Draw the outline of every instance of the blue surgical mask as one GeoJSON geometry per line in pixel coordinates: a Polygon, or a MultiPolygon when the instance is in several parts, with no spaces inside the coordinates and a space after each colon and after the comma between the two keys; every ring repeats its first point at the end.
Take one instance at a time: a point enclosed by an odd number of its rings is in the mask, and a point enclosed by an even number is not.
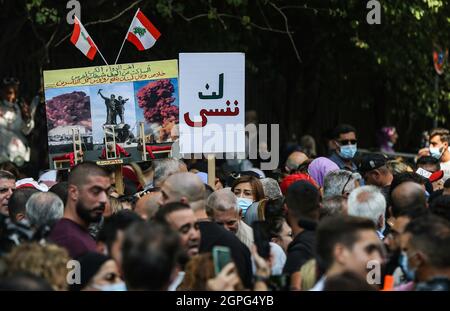
{"type": "Polygon", "coordinates": [[[409,268],[408,257],[406,253],[407,252],[402,251],[399,257],[399,264],[404,273],[407,280],[410,281],[414,281],[415,279],[416,269],[409,268]]]}
{"type": "Polygon", "coordinates": [[[438,159],[440,159],[443,153],[444,152],[441,152],[439,147],[431,147],[430,145],[429,149],[430,155],[435,158],[438,159]]]}
{"type": "Polygon", "coordinates": [[[102,291],[128,291],[124,282],[120,282],[118,283],[103,285],[94,285],[93,287],[102,291]]]}
{"type": "Polygon", "coordinates": [[[245,198],[238,198],[237,201],[237,203],[239,207],[242,211],[242,216],[245,216],[246,213],[248,208],[250,207],[253,202],[251,199],[245,198]]]}
{"type": "Polygon", "coordinates": [[[340,156],[345,159],[352,159],[355,155],[357,151],[357,145],[355,144],[353,145],[344,145],[340,146],[340,156]]]}

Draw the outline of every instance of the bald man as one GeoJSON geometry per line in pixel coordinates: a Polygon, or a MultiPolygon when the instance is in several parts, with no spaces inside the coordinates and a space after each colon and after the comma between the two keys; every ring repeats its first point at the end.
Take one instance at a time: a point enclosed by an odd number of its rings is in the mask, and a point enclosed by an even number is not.
{"type": "Polygon", "coordinates": [[[188,172],[183,173],[177,173],[170,176],[165,180],[161,187],[161,197],[159,201],[160,206],[173,202],[179,202],[189,204],[199,220],[200,219],[207,218],[205,211],[205,186],[200,178],[195,174],[188,172]]]}
{"type": "Polygon", "coordinates": [[[285,170],[289,173],[290,173],[294,171],[304,162],[308,159],[307,155],[305,153],[298,151],[293,151],[288,157],[286,161],[285,168],[285,170]]]}
{"type": "Polygon", "coordinates": [[[155,215],[159,208],[159,202],[161,199],[161,192],[150,192],[139,199],[136,204],[134,211],[136,213],[144,220],[148,220],[152,219],[154,215],[155,215]]]}

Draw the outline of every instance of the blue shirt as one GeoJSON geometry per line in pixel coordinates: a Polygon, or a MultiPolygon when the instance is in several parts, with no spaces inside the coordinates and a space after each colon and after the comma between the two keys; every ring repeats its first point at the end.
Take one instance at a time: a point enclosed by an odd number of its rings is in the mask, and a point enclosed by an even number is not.
{"type": "Polygon", "coordinates": [[[348,170],[352,172],[357,172],[357,168],[356,164],[352,161],[351,162],[351,167],[349,167],[339,155],[335,152],[333,152],[331,156],[328,158],[332,161],[337,164],[337,165],[340,169],[344,169],[348,170]]]}

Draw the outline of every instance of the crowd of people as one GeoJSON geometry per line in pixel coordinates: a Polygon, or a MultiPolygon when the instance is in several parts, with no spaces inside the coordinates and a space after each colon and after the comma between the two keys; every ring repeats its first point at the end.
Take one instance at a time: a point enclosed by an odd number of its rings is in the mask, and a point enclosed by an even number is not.
{"type": "MultiPolygon", "coordinates": [[[[355,127],[343,124],[336,127],[330,144],[332,151],[328,157],[318,157],[297,147],[289,154],[279,173],[265,172],[255,168],[231,171],[229,163],[217,168],[215,185],[207,185],[207,164],[202,160],[157,159],[147,163],[134,163],[123,167],[125,194],[116,192],[114,173],[91,162],[84,162],[73,167],[68,174],[62,171],[46,171],[36,180],[27,176],[13,165],[2,165],[0,172],[0,290],[162,290],[166,291],[215,290],[314,291],[341,290],[450,290],[450,132],[440,127],[429,132],[429,148],[420,150],[414,163],[389,158],[381,153],[358,154],[358,137],[355,127]],[[218,247],[229,251],[229,260],[219,267],[216,256],[218,247]]],[[[393,130],[386,129],[386,133],[392,136],[393,130]]]]}

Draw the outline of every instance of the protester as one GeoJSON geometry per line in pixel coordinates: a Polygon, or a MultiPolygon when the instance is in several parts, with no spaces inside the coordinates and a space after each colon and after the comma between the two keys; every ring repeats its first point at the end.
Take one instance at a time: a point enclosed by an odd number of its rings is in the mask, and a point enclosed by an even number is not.
{"type": "Polygon", "coordinates": [[[322,207],[320,211],[320,217],[321,219],[328,216],[340,215],[341,214],[345,215],[348,214],[348,205],[347,198],[341,195],[337,195],[335,196],[331,196],[326,198],[322,200],[322,207]]]}
{"type": "Polygon", "coordinates": [[[7,171],[1,170],[0,171],[0,213],[4,215],[8,215],[8,203],[11,196],[16,187],[15,184],[16,179],[14,175],[7,171]]]}
{"type": "Polygon", "coordinates": [[[34,194],[40,192],[36,189],[32,188],[22,188],[14,191],[11,196],[8,203],[8,213],[10,218],[12,222],[17,223],[25,219],[26,217],[26,208],[25,206],[29,198],[34,194]]]}
{"type": "Polygon", "coordinates": [[[68,198],[63,218],[56,223],[49,236],[49,240],[57,244],[66,248],[72,258],[76,258],[87,252],[96,250],[96,244],[94,239],[89,235],[88,228],[91,223],[98,222],[102,217],[108,197],[107,193],[110,187],[110,181],[109,174],[102,168],[93,163],[87,162],[83,162],[72,169],[69,176],[68,185],[68,198]]]}
{"type": "Polygon", "coordinates": [[[380,188],[387,202],[389,198],[389,192],[391,183],[393,179],[393,175],[386,165],[387,159],[384,155],[376,154],[368,154],[363,157],[358,166],[358,170],[364,179],[366,185],[371,185],[376,186],[380,188]]]}
{"type": "Polygon", "coordinates": [[[121,278],[117,264],[112,258],[105,255],[94,252],[88,252],[78,258],[80,270],[80,282],[75,282],[70,287],[70,291],[125,291],[126,289],[125,284],[121,278]]]}
{"type": "Polygon", "coordinates": [[[336,163],[339,169],[345,169],[353,172],[357,172],[357,167],[353,160],[357,152],[357,144],[356,131],[354,127],[350,125],[346,124],[340,124],[334,129],[333,134],[333,142],[335,146],[335,149],[332,155],[330,156],[330,160],[336,163]]]}
{"type": "Polygon", "coordinates": [[[429,154],[440,161],[440,167],[444,172],[444,181],[450,178],[450,148],[449,150],[450,142],[450,133],[448,129],[436,128],[431,131],[429,140],[430,138],[429,154]]]}
{"type": "Polygon", "coordinates": [[[284,169],[289,174],[296,171],[300,165],[308,159],[308,157],[305,153],[298,151],[293,151],[288,157],[286,161],[284,169]]]}
{"type": "Polygon", "coordinates": [[[123,210],[107,218],[106,218],[98,234],[96,242],[97,243],[96,248],[98,252],[106,255],[110,257],[115,260],[120,269],[122,261],[121,253],[121,249],[123,244],[124,234],[127,228],[136,222],[142,221],[142,219],[136,214],[131,211],[127,210],[123,210]]]}
{"type": "Polygon", "coordinates": [[[324,199],[334,196],[339,195],[346,197],[348,197],[351,192],[360,186],[359,178],[360,180],[360,175],[356,173],[352,173],[346,170],[336,170],[338,171],[333,171],[326,175],[324,179],[324,183],[323,194],[324,199]]]}
{"type": "Polygon", "coordinates": [[[289,245],[287,251],[287,261],[282,272],[291,275],[291,285],[294,289],[299,287],[297,280],[301,266],[314,256],[314,247],[317,223],[319,219],[320,199],[320,194],[317,188],[305,181],[297,181],[289,187],[286,197],[286,204],[288,209],[287,220],[289,225],[292,229],[293,236],[293,240],[289,245]]]}
{"type": "Polygon", "coordinates": [[[379,132],[377,137],[379,146],[381,152],[386,153],[395,153],[394,146],[397,142],[398,138],[398,134],[396,128],[391,126],[386,126],[381,128],[379,132]]]}
{"type": "Polygon", "coordinates": [[[222,189],[214,192],[208,197],[206,204],[206,211],[209,217],[215,222],[236,235],[242,243],[244,243],[250,250],[254,241],[252,228],[242,221],[242,209],[239,208],[237,204],[237,199],[234,193],[227,189],[222,189]]]}
{"type": "Polygon", "coordinates": [[[409,279],[415,282],[415,290],[438,291],[449,291],[450,287],[450,225],[445,219],[432,215],[429,216],[415,219],[408,224],[405,229],[405,242],[402,251],[401,263],[409,279]]]}
{"type": "Polygon", "coordinates": [[[64,207],[63,203],[59,197],[55,194],[50,192],[39,192],[32,195],[31,196],[26,203],[26,217],[29,222],[30,226],[36,230],[45,226],[52,227],[57,221],[63,217],[64,211],[64,207]]]}
{"type": "Polygon", "coordinates": [[[265,198],[263,187],[259,179],[253,176],[244,175],[235,180],[230,190],[236,195],[239,208],[242,210],[242,214],[245,215],[248,209],[253,202],[257,202],[265,198]]]}
{"type": "Polygon", "coordinates": [[[346,271],[352,271],[362,278],[366,279],[367,271],[367,264],[372,261],[376,262],[381,266],[385,260],[385,253],[383,245],[376,233],[374,222],[368,219],[349,216],[326,217],[319,225],[317,230],[316,247],[317,257],[320,269],[324,273],[311,291],[323,291],[327,279],[340,274],[346,271]]]}
{"type": "Polygon", "coordinates": [[[180,243],[179,238],[176,232],[166,226],[155,223],[151,224],[144,222],[137,222],[126,230],[122,250],[122,268],[127,290],[167,290],[172,281],[176,271],[176,267],[180,250],[180,243]]]}
{"type": "Polygon", "coordinates": [[[348,215],[361,217],[369,219],[375,224],[379,238],[384,239],[385,222],[386,202],[382,194],[379,189],[374,186],[364,186],[353,190],[348,199],[348,215]]]}
{"type": "Polygon", "coordinates": [[[52,244],[43,245],[36,243],[24,243],[12,249],[10,253],[5,256],[5,259],[7,267],[6,276],[13,276],[18,273],[28,273],[46,280],[54,290],[67,290],[67,283],[66,276],[68,272],[67,264],[70,259],[66,250],[65,249],[52,244]]]}
{"type": "Polygon", "coordinates": [[[315,159],[309,164],[308,169],[308,173],[315,181],[319,186],[321,188],[323,188],[324,184],[324,177],[329,173],[333,171],[339,170],[339,167],[333,162],[327,158],[323,157],[322,157],[315,159]]]}

